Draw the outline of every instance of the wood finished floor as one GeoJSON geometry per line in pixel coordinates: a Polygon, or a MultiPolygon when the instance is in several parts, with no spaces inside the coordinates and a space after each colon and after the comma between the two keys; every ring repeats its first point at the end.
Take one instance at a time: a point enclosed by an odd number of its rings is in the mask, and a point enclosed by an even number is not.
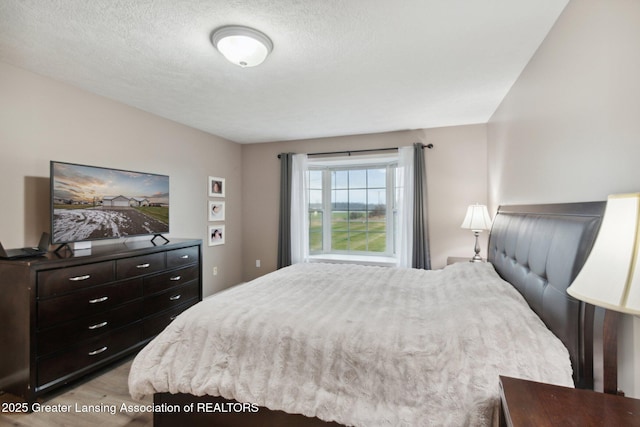
{"type": "MultiPolygon", "coordinates": [[[[147,405],[152,403],[151,395],[142,401],[135,401],[129,396],[127,380],[132,360],[128,360],[111,370],[82,384],[66,389],[61,393],[42,402],[43,405],[71,405],[71,413],[45,413],[15,414],[0,413],[0,426],[39,427],[73,427],[77,426],[106,427],[149,427],[153,425],[152,414],[139,412],[122,412],[121,407],[123,403],[127,405],[147,405]],[[76,405],[81,410],[84,405],[105,408],[102,412],[91,412],[75,411],[76,405]],[[110,410],[115,404],[115,414],[111,414],[110,410]]],[[[0,402],[12,401],[11,395],[0,395],[0,402]]]]}

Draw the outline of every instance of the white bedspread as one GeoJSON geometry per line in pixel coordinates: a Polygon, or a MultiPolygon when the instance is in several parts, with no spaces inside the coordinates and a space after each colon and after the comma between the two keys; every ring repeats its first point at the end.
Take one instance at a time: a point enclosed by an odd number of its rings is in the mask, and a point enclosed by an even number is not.
{"type": "Polygon", "coordinates": [[[507,375],[573,387],[568,351],[528,307],[518,292],[500,279],[489,263],[458,263],[441,270],[428,271],[333,264],[298,264],[225,291],[203,301],[182,314],[161,334],[139,353],[133,363],[129,379],[130,392],[135,399],[156,392],[210,394],[354,426],[479,426],[492,424],[499,401],[499,375],[507,375]]]}

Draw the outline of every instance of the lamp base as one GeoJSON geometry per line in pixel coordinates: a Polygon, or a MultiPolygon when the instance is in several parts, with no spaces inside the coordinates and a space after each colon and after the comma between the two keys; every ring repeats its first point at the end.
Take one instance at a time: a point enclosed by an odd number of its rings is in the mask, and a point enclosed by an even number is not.
{"type": "Polygon", "coordinates": [[[484,262],[484,261],[479,254],[480,252],[480,248],[478,239],[479,237],[479,232],[474,230],[475,240],[475,246],[474,251],[475,249],[475,254],[470,260],[470,262],[484,262]]]}

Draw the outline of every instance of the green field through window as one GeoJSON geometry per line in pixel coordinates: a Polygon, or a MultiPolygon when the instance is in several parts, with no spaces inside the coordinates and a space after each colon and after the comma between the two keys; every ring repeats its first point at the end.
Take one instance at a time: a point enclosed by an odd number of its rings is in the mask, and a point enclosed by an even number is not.
{"type": "Polygon", "coordinates": [[[387,187],[388,166],[366,168],[310,170],[309,177],[309,248],[311,253],[338,252],[374,253],[383,254],[389,250],[389,232],[387,228],[388,200],[392,198],[387,187]],[[329,230],[325,233],[326,226],[329,230]]]}

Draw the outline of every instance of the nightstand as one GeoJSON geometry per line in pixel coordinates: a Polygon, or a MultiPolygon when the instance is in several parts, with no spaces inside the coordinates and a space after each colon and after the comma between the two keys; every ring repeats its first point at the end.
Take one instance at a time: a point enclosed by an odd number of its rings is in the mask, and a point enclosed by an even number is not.
{"type": "MultiPolygon", "coordinates": [[[[464,262],[470,262],[471,258],[472,257],[448,257],[447,260],[447,265],[450,265],[455,263],[464,262]]],[[[482,261],[485,262],[486,260],[485,261],[484,257],[482,261]]]]}
{"type": "Polygon", "coordinates": [[[586,390],[571,388],[500,376],[500,383],[501,401],[500,426],[518,427],[523,426],[537,427],[550,426],[640,426],[640,400],[586,390]]]}

